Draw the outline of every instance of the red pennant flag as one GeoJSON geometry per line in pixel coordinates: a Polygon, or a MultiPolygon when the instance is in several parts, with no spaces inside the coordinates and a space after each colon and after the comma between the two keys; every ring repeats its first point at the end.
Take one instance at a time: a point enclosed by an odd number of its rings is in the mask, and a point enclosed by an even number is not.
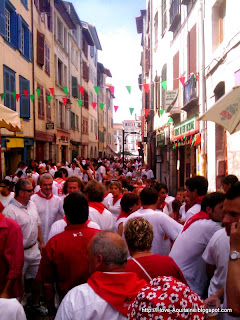
{"type": "Polygon", "coordinates": [[[62,98],[64,105],[66,105],[68,98],[66,97],[62,97],[62,98]]]}
{"type": "Polygon", "coordinates": [[[179,79],[182,85],[184,86],[185,84],[185,77],[183,76],[184,77],[180,77],[179,79]]]}
{"type": "Polygon", "coordinates": [[[84,95],[84,87],[78,87],[79,90],[82,95],[84,95]]]}
{"type": "Polygon", "coordinates": [[[114,86],[109,86],[110,93],[111,92],[114,96],[114,86]]]}
{"type": "Polygon", "coordinates": [[[23,92],[26,97],[27,99],[28,97],[28,90],[23,90],[23,92]]]}
{"type": "Polygon", "coordinates": [[[21,95],[22,94],[16,94],[16,100],[18,101],[21,95]]]}
{"type": "Polygon", "coordinates": [[[49,89],[51,93],[53,97],[54,95],[54,88],[49,88],[49,89]]]}
{"type": "Polygon", "coordinates": [[[147,117],[150,111],[150,109],[145,109],[145,117],[147,117]]]}
{"type": "Polygon", "coordinates": [[[97,104],[96,102],[92,102],[93,109],[95,109],[97,104]]]}
{"type": "Polygon", "coordinates": [[[115,113],[116,111],[117,113],[118,108],[120,107],[118,106],[114,106],[115,113]]]}
{"type": "Polygon", "coordinates": [[[196,74],[194,74],[197,80],[198,82],[199,80],[199,76],[196,74]]]}
{"type": "Polygon", "coordinates": [[[149,93],[149,84],[143,84],[143,87],[146,93],[149,93]]]}

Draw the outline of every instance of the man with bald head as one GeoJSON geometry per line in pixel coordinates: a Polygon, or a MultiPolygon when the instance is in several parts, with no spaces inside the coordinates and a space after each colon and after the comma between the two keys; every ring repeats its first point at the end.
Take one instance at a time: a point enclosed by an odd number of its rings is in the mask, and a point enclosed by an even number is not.
{"type": "Polygon", "coordinates": [[[109,231],[103,231],[94,236],[89,243],[88,248],[88,253],[89,271],[91,275],[86,284],[78,286],[69,291],[63,300],[59,308],[55,320],[86,319],[84,320],[93,319],[98,320],[102,319],[121,320],[126,319],[128,307],[134,300],[139,290],[146,284],[145,280],[139,280],[136,274],[131,272],[125,272],[125,266],[127,261],[128,251],[126,244],[119,235],[109,231]]]}

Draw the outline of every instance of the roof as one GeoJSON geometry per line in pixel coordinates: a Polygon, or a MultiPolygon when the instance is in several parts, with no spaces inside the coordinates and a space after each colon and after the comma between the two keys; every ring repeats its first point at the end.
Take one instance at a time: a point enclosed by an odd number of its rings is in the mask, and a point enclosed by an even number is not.
{"type": "Polygon", "coordinates": [[[69,14],[71,18],[75,25],[77,25],[77,24],[81,26],[81,20],[80,20],[78,15],[72,3],[68,1],[64,1],[65,7],[68,5],[70,6],[70,14],[69,14]]]}
{"type": "Polygon", "coordinates": [[[88,42],[88,45],[93,46],[94,46],[94,40],[88,26],[88,23],[87,23],[83,21],[81,21],[82,27],[82,31],[85,37],[87,42],[88,42]]]}
{"type": "Polygon", "coordinates": [[[101,44],[96,30],[95,26],[91,25],[92,24],[88,24],[88,27],[90,31],[96,47],[98,50],[102,50],[101,44]]]}
{"type": "Polygon", "coordinates": [[[140,33],[138,34],[143,33],[143,17],[146,13],[146,10],[141,10],[141,16],[137,17],[136,18],[137,32],[140,33]]]}
{"type": "Polygon", "coordinates": [[[103,64],[99,62],[97,64],[98,72],[106,74],[108,77],[112,77],[112,75],[109,69],[105,68],[103,64]]]}
{"type": "Polygon", "coordinates": [[[67,25],[69,29],[75,29],[76,27],[68,12],[67,11],[65,6],[62,0],[54,0],[54,3],[55,7],[61,16],[64,21],[67,25]]]}

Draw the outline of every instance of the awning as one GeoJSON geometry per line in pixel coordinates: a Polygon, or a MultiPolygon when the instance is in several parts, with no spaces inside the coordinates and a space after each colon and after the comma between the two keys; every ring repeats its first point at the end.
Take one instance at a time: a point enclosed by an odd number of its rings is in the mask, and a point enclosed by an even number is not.
{"type": "Polygon", "coordinates": [[[201,116],[198,120],[212,121],[224,127],[231,134],[236,132],[240,130],[240,86],[235,86],[231,91],[227,93],[216,102],[206,113],[201,116]]]}
{"type": "Polygon", "coordinates": [[[20,119],[18,113],[8,108],[1,104],[0,105],[0,128],[5,128],[10,131],[15,131],[13,132],[21,131],[21,126],[20,119]]]}

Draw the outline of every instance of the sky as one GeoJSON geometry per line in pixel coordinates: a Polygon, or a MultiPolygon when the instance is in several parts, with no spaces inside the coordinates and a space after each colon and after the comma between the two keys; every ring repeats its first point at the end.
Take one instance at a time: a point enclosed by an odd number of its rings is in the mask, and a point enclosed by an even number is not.
{"type": "Polygon", "coordinates": [[[137,34],[136,22],[135,18],[140,15],[140,10],[144,10],[146,6],[146,0],[68,0],[72,2],[81,20],[85,21],[95,26],[97,31],[102,48],[98,53],[98,61],[103,63],[104,67],[111,70],[112,78],[107,78],[107,83],[111,83],[115,88],[114,93],[116,97],[113,102],[113,106],[119,106],[117,112],[113,111],[114,123],[119,123],[125,120],[130,120],[135,118],[135,114],[140,115],[141,103],[141,92],[138,86],[138,76],[141,72],[140,62],[142,49],[141,44],[141,34],[137,34]],[[131,94],[128,93],[126,86],[131,86],[131,94]],[[128,108],[134,108],[132,117],[128,108]]]}

